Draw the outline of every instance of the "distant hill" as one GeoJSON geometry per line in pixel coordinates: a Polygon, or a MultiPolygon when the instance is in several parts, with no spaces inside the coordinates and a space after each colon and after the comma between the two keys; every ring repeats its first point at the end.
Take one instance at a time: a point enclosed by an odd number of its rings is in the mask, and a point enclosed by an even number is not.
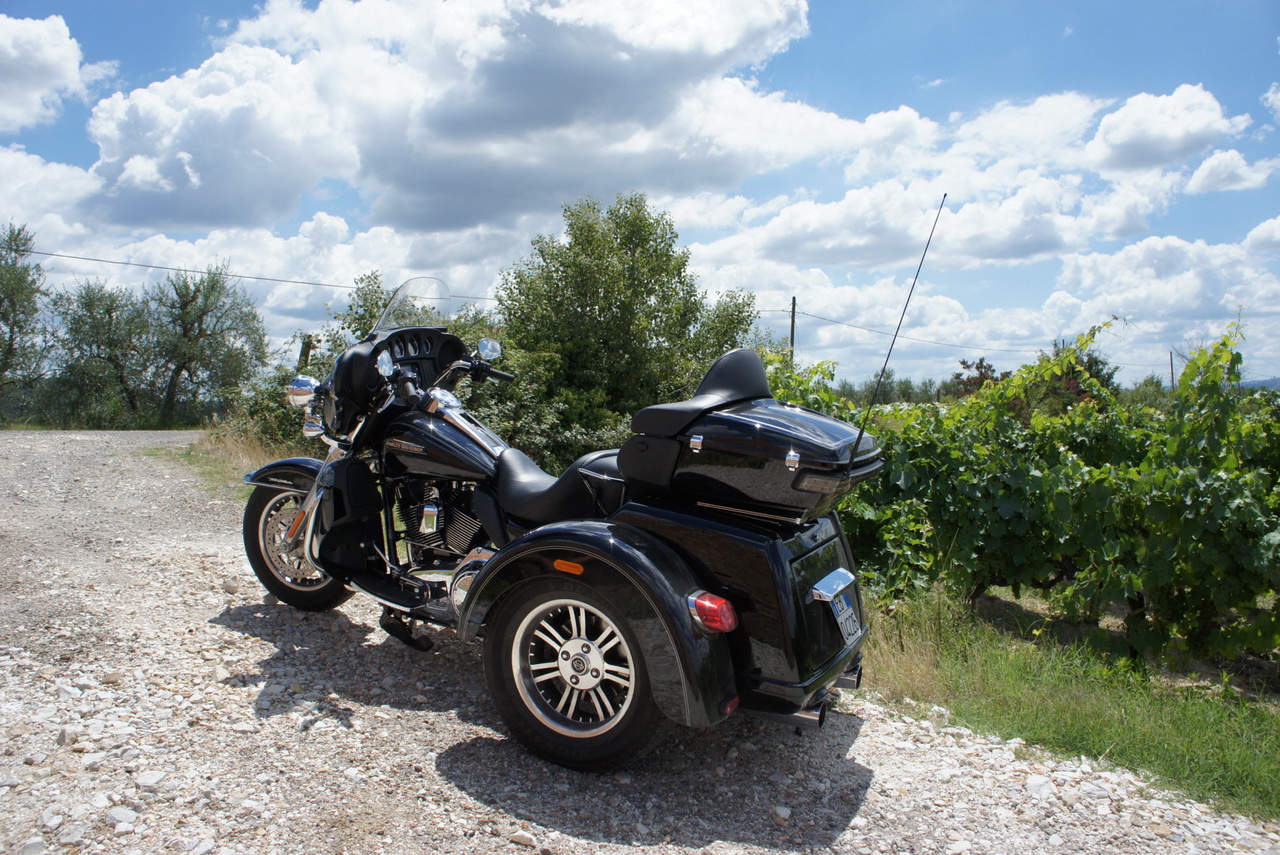
{"type": "Polygon", "coordinates": [[[1273,377],[1268,379],[1246,381],[1241,383],[1241,387],[1252,388],[1264,387],[1262,388],[1280,389],[1280,377],[1273,377]]]}

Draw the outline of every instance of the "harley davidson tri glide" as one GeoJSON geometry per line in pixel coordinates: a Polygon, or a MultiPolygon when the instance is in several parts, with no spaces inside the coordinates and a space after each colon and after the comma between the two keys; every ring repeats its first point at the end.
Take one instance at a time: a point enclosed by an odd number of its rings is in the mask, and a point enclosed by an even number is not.
{"type": "Polygon", "coordinates": [[[294,458],[275,461],[244,478],[255,487],[244,513],[246,555],[263,586],[282,602],[305,611],[329,610],[360,592],[384,606],[380,624],[389,634],[420,650],[432,645],[419,624],[453,627],[462,642],[482,638],[485,678],[498,712],[512,734],[535,754],[566,767],[588,770],[614,767],[654,747],[667,719],[696,729],[713,726],[737,711],[818,727],[833,687],[858,686],[866,623],[851,550],[833,508],[846,491],[884,466],[876,441],[848,424],[774,399],[762,361],[751,349],[732,350],[713,362],[691,399],[642,408],[631,420],[632,435],[620,448],[585,454],[558,476],[547,473],[470,414],[452,391],[458,382],[514,379],[491,365],[502,349],[488,338],[474,352],[437,322],[423,325],[422,302],[437,292],[420,279],[399,287],[372,332],[340,355],[324,383],[300,376],[289,385],[287,398],[304,411],[303,433],[329,445],[327,459],[294,458]]]}

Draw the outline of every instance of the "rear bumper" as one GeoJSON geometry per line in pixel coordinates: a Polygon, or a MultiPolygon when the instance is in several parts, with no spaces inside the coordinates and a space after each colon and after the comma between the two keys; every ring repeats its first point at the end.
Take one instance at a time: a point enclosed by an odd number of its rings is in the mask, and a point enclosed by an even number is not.
{"type": "Polygon", "coordinates": [[[869,631],[864,627],[853,643],[819,671],[803,682],[787,682],[765,678],[754,678],[745,686],[740,686],[741,710],[772,716],[790,716],[814,709],[825,703],[832,688],[856,688],[861,684],[863,657],[860,649],[869,631]]]}

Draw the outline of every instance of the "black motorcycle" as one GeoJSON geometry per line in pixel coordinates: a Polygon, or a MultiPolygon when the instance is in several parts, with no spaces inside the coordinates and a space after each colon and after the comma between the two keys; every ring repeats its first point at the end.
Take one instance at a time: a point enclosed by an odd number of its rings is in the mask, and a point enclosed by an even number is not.
{"type": "Polygon", "coordinates": [[[851,550],[832,508],[854,484],[875,474],[884,465],[874,440],[848,424],[773,399],[763,363],[753,350],[732,350],[715,361],[690,400],[652,405],[633,415],[631,436],[619,449],[587,453],[558,477],[547,473],[469,414],[451,390],[464,376],[476,381],[514,379],[490,364],[502,354],[496,341],[484,339],[475,354],[438,323],[423,324],[423,302],[437,296],[436,284],[414,279],[398,288],[372,333],[340,355],[325,383],[299,376],[288,387],[289,401],[305,410],[303,433],[329,445],[328,459],[291,458],[272,463],[245,477],[255,488],[244,512],[244,543],[254,571],[268,591],[293,608],[331,610],[359,591],[384,605],[380,626],[410,646],[427,650],[431,640],[415,631],[421,622],[453,627],[463,641],[483,637],[486,681],[500,715],[516,739],[547,760],[576,769],[604,769],[640,755],[657,743],[665,719],[696,728],[715,725],[738,711],[819,727],[832,688],[859,685],[866,623],[851,550]]]}

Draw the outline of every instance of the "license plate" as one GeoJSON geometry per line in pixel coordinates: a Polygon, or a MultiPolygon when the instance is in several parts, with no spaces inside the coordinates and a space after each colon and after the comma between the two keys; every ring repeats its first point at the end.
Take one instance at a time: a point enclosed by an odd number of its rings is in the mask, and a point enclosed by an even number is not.
{"type": "Polygon", "coordinates": [[[840,592],[829,601],[846,645],[850,644],[857,635],[860,628],[857,614],[849,592],[840,592]]]}

